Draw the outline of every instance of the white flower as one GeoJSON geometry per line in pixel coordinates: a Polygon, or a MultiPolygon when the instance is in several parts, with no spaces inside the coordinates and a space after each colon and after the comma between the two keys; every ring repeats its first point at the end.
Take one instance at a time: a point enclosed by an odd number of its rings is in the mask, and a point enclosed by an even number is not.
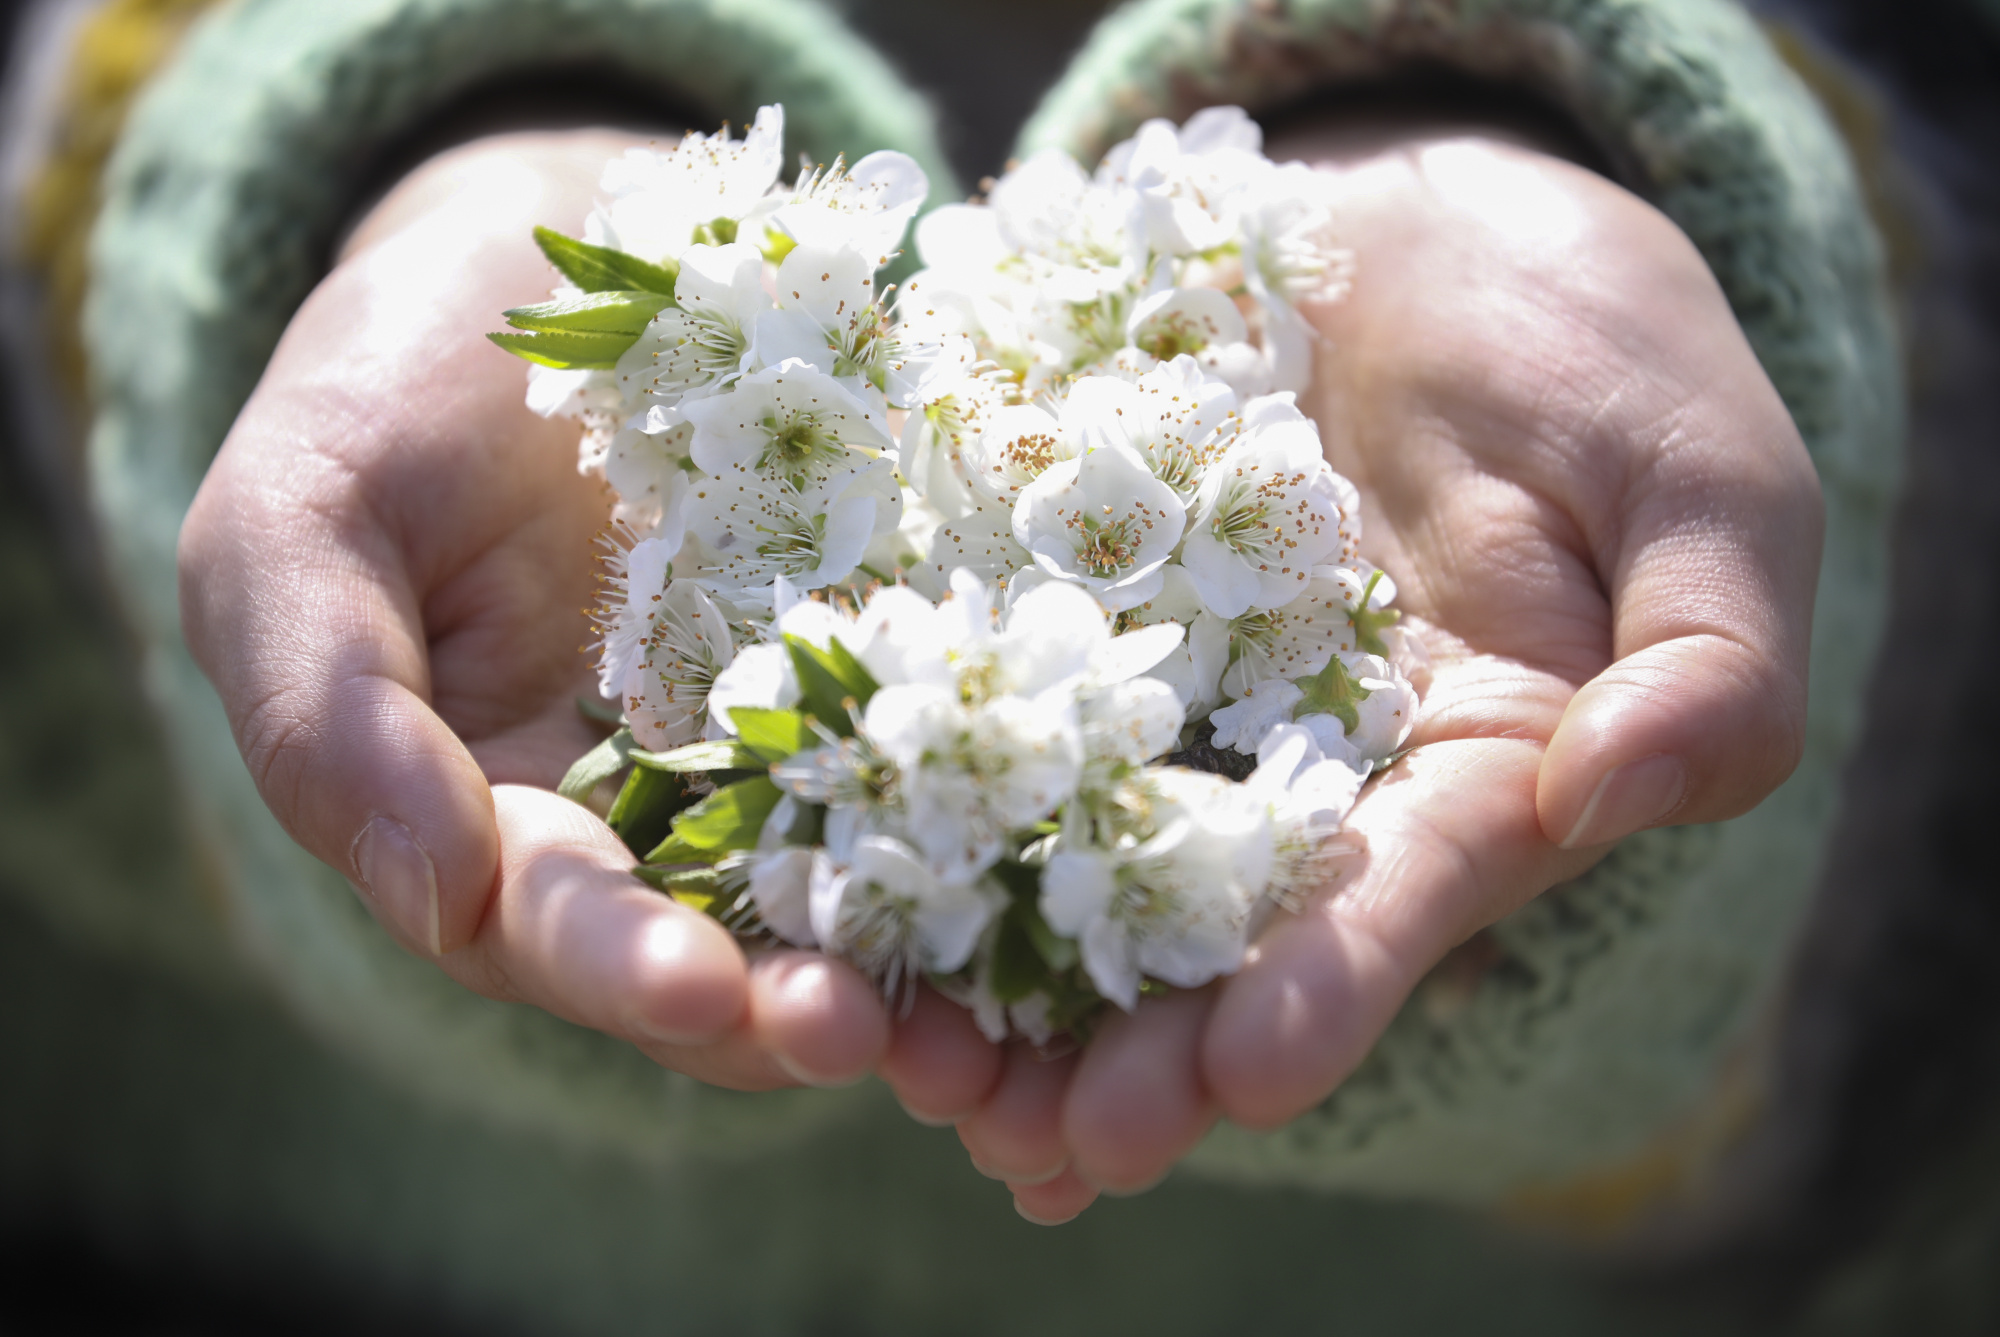
{"type": "Polygon", "coordinates": [[[1062,699],[998,696],[978,705],[963,705],[958,692],[932,685],[900,684],[878,689],[863,712],[862,733],[897,766],[908,828],[914,841],[944,877],[963,882],[998,860],[1010,835],[1047,818],[1075,792],[1082,767],[1081,743],[1073,705],[1062,699]]]}
{"type": "Polygon", "coordinates": [[[621,687],[627,718],[636,740],[650,750],[665,750],[701,739],[725,736],[722,726],[709,718],[709,692],[716,677],[734,661],[735,649],[728,622],[706,593],[694,580],[676,579],[649,602],[650,628],[621,687]]]}
{"type": "Polygon", "coordinates": [[[615,375],[602,369],[560,369],[539,364],[529,364],[526,405],[541,417],[583,418],[589,414],[616,414],[623,408],[624,400],[615,375]]]}
{"type": "Polygon", "coordinates": [[[1087,771],[1101,773],[1143,765],[1173,749],[1186,716],[1178,695],[1171,685],[1152,677],[1134,677],[1084,694],[1079,701],[1079,716],[1087,771]]]}
{"type": "Polygon", "coordinates": [[[1082,448],[1056,417],[1039,406],[1010,405],[991,408],[977,437],[963,447],[964,464],[971,487],[982,495],[1012,505],[1024,489],[1056,464],[1076,458],[1082,448]]]}
{"type": "Polygon", "coordinates": [[[1155,249],[1173,256],[1212,251],[1233,241],[1235,204],[1246,185],[1272,168],[1261,155],[1261,131],[1239,107],[1214,107],[1196,114],[1181,128],[1158,118],[1144,123],[1132,139],[1111,148],[1098,172],[1098,181],[1125,183],[1138,197],[1137,225],[1155,249]]]}
{"type": "Polygon", "coordinates": [[[612,437],[602,465],[605,478],[619,497],[613,517],[639,530],[656,530],[655,537],[670,538],[676,550],[684,528],[683,515],[692,479],[688,449],[693,430],[672,410],[655,410],[654,414],[631,420],[612,437]]]}
{"type": "Polygon", "coordinates": [[[1212,619],[1222,628],[1231,658],[1219,686],[1226,695],[1241,696],[1252,683],[1267,678],[1296,678],[1320,672],[1334,652],[1354,648],[1354,632],[1349,613],[1361,589],[1347,569],[1323,566],[1314,569],[1301,594],[1280,608],[1255,608],[1225,623],[1212,619]]]}
{"type": "Polygon", "coordinates": [[[1232,748],[1248,755],[1255,755],[1262,741],[1273,727],[1291,722],[1294,708],[1306,695],[1299,687],[1282,678],[1270,678],[1249,685],[1238,700],[1211,713],[1210,721],[1214,728],[1213,747],[1232,748]]]}
{"type": "Polygon", "coordinates": [[[731,141],[727,129],[713,136],[690,132],[669,150],[631,149],[606,167],[600,187],[612,198],[591,215],[585,238],[658,263],[682,257],[699,228],[718,219],[739,220],[749,213],[776,182],[782,163],[783,109],[774,105],[760,108],[743,141],[731,141]]]}
{"type": "Polygon", "coordinates": [[[1154,476],[1143,457],[1123,446],[1102,446],[1077,459],[1053,464],[1022,492],[1014,514],[1014,535],[1046,573],[1084,586],[1111,612],[1133,607],[1157,595],[1162,587],[1161,569],[1181,539],[1187,513],[1173,489],[1154,476]]]}
{"type": "MultiPolygon", "coordinates": [[[[968,570],[951,573],[952,594],[929,622],[902,620],[895,671],[901,680],[939,688],[970,704],[1005,695],[1035,697],[1105,686],[1147,673],[1178,645],[1181,629],[1172,625],[1149,626],[1114,637],[1102,605],[1074,584],[1051,580],[1012,599],[1004,619],[995,619],[990,589],[968,570]]],[[[871,662],[879,651],[872,642],[866,656],[871,662]]]]}
{"type": "Polygon", "coordinates": [[[1275,608],[1287,605],[1305,590],[1316,566],[1339,559],[1349,542],[1342,529],[1350,521],[1353,492],[1323,459],[1317,428],[1291,405],[1289,394],[1255,401],[1244,410],[1245,429],[1210,469],[1192,509],[1182,558],[1209,613],[1231,620],[1252,607],[1275,608]]]}
{"type": "Polygon", "coordinates": [[[1362,758],[1373,764],[1384,761],[1400,749],[1413,729],[1419,702],[1414,688],[1388,660],[1377,655],[1345,651],[1338,656],[1348,674],[1367,695],[1355,702],[1356,726],[1346,731],[1348,740],[1362,758]]]}
{"type": "Polygon", "coordinates": [[[758,847],[749,864],[747,892],[763,925],[793,947],[812,948],[819,944],[810,918],[810,886],[815,853],[810,847],[787,844],[786,839],[798,817],[798,807],[790,798],[780,799],[760,833],[758,847]]]}
{"type": "Polygon", "coordinates": [[[984,581],[997,582],[1031,564],[1032,558],[1014,537],[1013,505],[981,496],[975,505],[941,522],[932,533],[928,554],[929,563],[936,573],[929,581],[942,589],[951,571],[966,570],[984,581]]]}
{"type": "Polygon", "coordinates": [[[866,467],[891,443],[863,401],[835,379],[806,361],[788,360],[741,378],[729,391],[683,405],[681,410],[694,427],[690,450],[694,462],[707,473],[721,478],[733,469],[748,469],[768,479],[787,479],[802,487],[823,487],[866,467]]]}
{"type": "Polygon", "coordinates": [[[929,195],[926,174],[909,155],[887,150],[868,154],[849,167],[838,157],[832,167],[801,175],[791,195],[772,212],[771,222],[804,248],[849,248],[873,260],[870,270],[886,262],[899,245],[904,231],[929,195]]]}
{"type": "Polygon", "coordinates": [[[871,835],[858,838],[846,864],[837,863],[824,848],[814,855],[810,889],[810,923],[821,947],[855,964],[893,995],[914,984],[923,972],[948,973],[960,969],[969,958],[982,932],[1005,897],[985,884],[942,881],[909,846],[892,838],[871,835]]]}
{"type": "Polygon", "coordinates": [[[1327,176],[1303,164],[1292,163],[1271,170],[1254,184],[1243,204],[1240,222],[1244,285],[1259,308],[1264,346],[1271,360],[1275,388],[1302,392],[1310,381],[1312,349],[1318,336],[1296,309],[1301,301],[1336,302],[1351,287],[1352,254],[1334,242],[1327,176]]]}
{"type": "Polygon", "coordinates": [[[1185,502],[1195,496],[1207,466],[1227,443],[1218,432],[1233,418],[1238,398],[1228,385],[1208,375],[1192,357],[1174,357],[1132,381],[1114,376],[1089,376],[1074,382],[1062,406],[1062,428],[1085,448],[1116,444],[1130,448],[1145,459],[1152,472],[1185,502]]]}
{"type": "Polygon", "coordinates": [[[699,245],[687,248],[676,284],[676,305],[661,310],[617,361],[616,376],[623,393],[633,399],[668,408],[727,387],[745,367],[757,318],[772,306],[762,287],[763,259],[752,246],[736,243],[721,246],[699,245]]]}
{"type": "Polygon", "coordinates": [[[798,704],[801,694],[789,649],[783,643],[757,643],[738,649],[729,665],[717,675],[709,690],[707,704],[711,717],[733,732],[732,711],[740,707],[771,710],[793,708],[798,704]]]}
{"type": "Polygon", "coordinates": [[[916,404],[928,372],[943,350],[939,343],[912,344],[874,299],[872,266],[855,250],[799,246],[786,257],[777,274],[778,307],[760,316],[755,339],[755,359],[768,365],[792,358],[805,359],[859,394],[878,393],[899,408],[916,404]]]}
{"type": "Polygon", "coordinates": [[[1129,1012],[1137,1003],[1141,973],[1187,989],[1238,968],[1244,951],[1250,911],[1269,878],[1272,847],[1267,804],[1220,777],[1162,767],[1145,776],[1153,793],[1157,832],[1149,838],[1108,848],[1066,844],[1045,865],[1039,902],[1044,918],[1054,930],[1079,942],[1085,967],[1098,991],[1129,1012]]]}
{"type": "Polygon", "coordinates": [[[1310,731],[1293,723],[1272,729],[1258,750],[1259,766],[1246,783],[1246,789],[1268,802],[1273,836],[1273,861],[1264,892],[1269,901],[1296,913],[1312,893],[1329,883],[1340,857],[1356,849],[1356,842],[1340,835],[1340,825],[1356,801],[1366,774],[1339,759],[1323,756],[1310,731]]]}
{"type": "Polygon", "coordinates": [[[608,598],[598,618],[602,631],[598,660],[599,691],[606,699],[618,699],[628,678],[639,659],[652,628],[653,611],[663,595],[669,579],[675,547],[657,539],[639,541],[628,550],[612,550],[607,559],[608,598]]]}
{"type": "Polygon", "coordinates": [[[989,203],[1002,241],[1021,255],[1047,262],[1033,267],[1036,286],[1060,302],[1090,302],[1111,291],[1132,285],[1145,270],[1146,240],[1130,223],[1135,202],[1129,190],[1115,184],[1093,182],[1067,153],[1054,148],[1042,150],[1005,173],[990,192],[989,203]]]}
{"type": "Polygon", "coordinates": [[[788,478],[770,479],[738,465],[722,475],[696,481],[687,507],[687,526],[702,545],[694,574],[742,602],[768,598],[773,582],[782,575],[803,590],[845,581],[879,528],[893,528],[900,513],[900,497],[889,462],[879,459],[854,473],[799,484],[788,478]]]}
{"type": "Polygon", "coordinates": [[[1147,673],[1174,687],[1183,705],[1195,719],[1206,715],[1217,699],[1218,681],[1228,662],[1229,643],[1226,624],[1205,613],[1186,569],[1171,562],[1161,572],[1163,579],[1161,592],[1145,602],[1120,614],[1120,625],[1130,628],[1173,624],[1184,629],[1183,640],[1147,673]]]}
{"type": "Polygon", "coordinates": [[[1211,376],[1241,394],[1260,394],[1269,389],[1270,373],[1266,357],[1247,340],[1248,328],[1233,302],[1226,294],[1209,287],[1166,288],[1137,302],[1127,319],[1125,335],[1130,347],[1161,362],[1190,356],[1211,376]]]}

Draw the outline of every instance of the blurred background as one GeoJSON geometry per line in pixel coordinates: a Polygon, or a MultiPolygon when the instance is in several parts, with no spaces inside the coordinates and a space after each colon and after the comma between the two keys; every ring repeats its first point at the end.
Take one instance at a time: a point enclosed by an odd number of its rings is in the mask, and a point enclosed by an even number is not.
{"type": "MultiPolygon", "coordinates": [[[[1041,1235],[1014,1218],[999,1187],[972,1180],[949,1130],[862,1131],[853,1161],[821,1165],[786,1236],[849,1228],[840,1204],[872,1196],[920,1236],[928,1211],[977,1199],[988,1209],[948,1274],[854,1279],[848,1290],[785,1306],[787,1255],[756,1221],[720,1218],[743,1305],[681,1295],[651,1249],[656,1187],[618,1160],[470,1124],[425,1106],[307,1034],[226,946],[143,693],[134,647],[105,588],[78,479],[77,359],[44,316],[80,293],[79,199],[118,132],[125,96],[157,68],[201,3],[0,3],[8,69],[0,150],[11,271],[0,308],[14,335],[0,411],[0,1330],[8,1333],[517,1332],[634,1328],[631,1305],[654,1305],[660,1331],[877,1332],[877,1311],[928,1331],[1255,1331],[1370,1333],[1971,1333],[2000,1331],[2000,710],[1989,668],[2000,656],[2000,9],[1966,0],[1832,0],[1761,7],[1767,29],[1849,138],[1889,249],[1913,400],[1907,476],[1893,538],[1895,619],[1880,692],[1824,887],[1789,967],[1767,1108],[1720,1164],[1719,1209],[1595,1232],[1533,1218],[1264,1190],[1260,1239],[1203,1239],[1202,1221],[1250,1192],[1178,1178],[1145,1199],[1102,1203],[1076,1225],[1041,1235]],[[527,1267],[506,1288],[476,1280],[426,1238],[465,1219],[488,1220],[494,1258],[543,1255],[570,1280],[562,1316],[522,1299],[556,1286],[527,1267]],[[865,1171],[887,1156],[908,1170],[886,1188],[865,1171]],[[1151,1238],[1157,1273],[1137,1276],[1127,1264],[1151,1238]],[[949,1295],[976,1323],[908,1297],[949,1295]],[[47,171],[51,143],[69,173],[47,171]]],[[[1107,6],[1082,0],[848,0],[840,7],[937,106],[948,151],[968,185],[1000,168],[1017,128],[1107,6]]],[[[1366,93],[1512,119],[1555,114],[1442,77],[1366,93]]],[[[380,180],[458,131],[444,123],[371,169],[380,180]]],[[[482,128],[548,111],[515,99],[463,112],[482,128]]],[[[741,1169],[693,1167],[715,1197],[741,1169]]],[[[561,115],[597,115],[583,89],[561,115]]]]}

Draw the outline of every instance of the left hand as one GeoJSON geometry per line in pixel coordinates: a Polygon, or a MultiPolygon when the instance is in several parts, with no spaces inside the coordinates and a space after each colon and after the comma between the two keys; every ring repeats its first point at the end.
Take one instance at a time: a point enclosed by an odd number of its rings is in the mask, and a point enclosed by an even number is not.
{"type": "Polygon", "coordinates": [[[1601,858],[1619,838],[1655,825],[1728,819],[1753,807],[1792,771],[1802,747],[1809,630],[1823,524],[1817,478],[1797,432],[1695,248],[1666,217],[1611,182],[1556,158],[1486,137],[1433,135],[1333,149],[1323,140],[1274,149],[1339,172],[1342,237],[1358,254],[1358,283],[1346,303],[1308,313],[1326,338],[1305,407],[1318,421],[1332,461],[1363,493],[1365,553],[1397,579],[1400,604],[1437,664],[1407,756],[1369,787],[1348,821],[1369,848],[1298,916],[1279,915],[1232,978],[1111,1015],[1083,1054],[1044,1064],[1015,1046],[992,1089],[970,1094],[987,1062],[971,1026],[930,1012],[879,1068],[915,1113],[954,1118],[976,1166],[1008,1183],[1024,1216],[1049,1223],[1075,1216],[1102,1190],[1131,1193],[1156,1183],[1220,1116],[1255,1130],[1277,1127],[1325,1099],[1365,1056],[1421,978],[1455,945],[1601,858]]]}

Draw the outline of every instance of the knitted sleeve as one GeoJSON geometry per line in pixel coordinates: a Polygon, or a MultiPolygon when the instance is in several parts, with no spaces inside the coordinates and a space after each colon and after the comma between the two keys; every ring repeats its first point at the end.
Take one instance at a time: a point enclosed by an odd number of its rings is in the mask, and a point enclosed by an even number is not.
{"type": "Polygon", "coordinates": [[[1786,953],[1815,887],[1885,614],[1888,519],[1899,476],[1903,394],[1878,245],[1841,140],[1747,15],[1727,0],[1388,0],[1143,0],[1105,22],[1022,132],[1021,152],[1056,144],[1088,160],[1152,115],[1178,120],[1216,102],[1279,111],[1317,90],[1439,67],[1527,92],[1566,112],[1630,187],[1669,215],[1699,247],[1805,439],[1823,482],[1829,523],[1811,656],[1811,700],[1805,757],[1794,777],[1750,815],[1724,824],[1651,831],[1624,841],[1602,864],[1495,926],[1424,983],[1360,1071],[1317,1110],[1266,1137],[1221,1130],[1195,1160],[1216,1173],[1479,1201],[1507,1197],[1614,1214],[1658,1188],[1743,1118],[1755,1095],[1756,1063],[1740,1060],[1782,977],[1786,953]]]}

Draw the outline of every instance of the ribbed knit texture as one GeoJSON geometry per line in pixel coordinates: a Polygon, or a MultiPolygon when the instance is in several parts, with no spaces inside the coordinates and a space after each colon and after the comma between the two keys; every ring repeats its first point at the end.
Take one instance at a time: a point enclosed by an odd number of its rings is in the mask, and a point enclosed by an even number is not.
{"type": "MultiPolygon", "coordinates": [[[[1745,17],[1720,0],[1422,4],[1176,2],[1129,7],[1108,21],[1027,129],[1025,144],[1061,143],[1089,156],[1148,114],[1179,115],[1220,99],[1267,109],[1320,83],[1388,72],[1415,56],[1538,89],[1569,109],[1623,170],[1700,244],[1811,444],[1828,490],[1829,549],[1815,638],[1811,739],[1800,775],[1747,820],[1632,839],[1591,876],[1547,896],[1495,930],[1505,958],[1469,996],[1423,990],[1361,1073],[1321,1110],[1269,1138],[1218,1133],[1196,1162],[1218,1173],[1477,1201],[1617,1164],[1702,1100],[1716,1065],[1768,996],[1811,882],[1882,616],[1883,525],[1895,479],[1900,393],[1874,244],[1838,142],[1745,17]]],[[[115,571],[147,648],[146,673],[197,801],[236,929],[301,1015],[395,1082],[479,1117],[638,1157],[765,1148],[858,1105],[852,1092],[733,1097],[663,1073],[626,1048],[533,1011],[483,1002],[402,953],[375,929],[342,881],[293,846],[258,802],[214,699],[177,637],[172,569],[173,538],[201,473],[322,261],[356,163],[467,83],[564,58],[612,59],[725,117],[776,99],[815,156],[899,146],[925,162],[941,200],[953,195],[923,107],[822,11],[776,0],[365,0],[340,5],[248,0],[215,14],[137,110],[108,182],[87,326],[99,397],[92,470],[115,571]]]]}

